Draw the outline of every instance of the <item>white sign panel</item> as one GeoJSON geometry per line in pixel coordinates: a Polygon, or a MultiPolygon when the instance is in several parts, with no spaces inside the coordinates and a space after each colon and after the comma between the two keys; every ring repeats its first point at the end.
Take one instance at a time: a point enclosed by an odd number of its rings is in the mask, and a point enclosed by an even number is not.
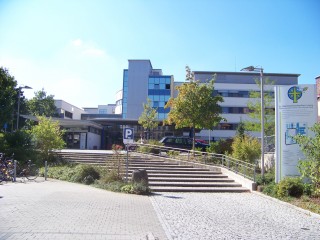
{"type": "Polygon", "coordinates": [[[126,144],[133,143],[134,141],[134,129],[132,128],[124,128],[123,133],[123,143],[126,144]]]}
{"type": "Polygon", "coordinates": [[[312,84],[306,85],[282,86],[275,86],[276,135],[276,183],[286,177],[300,176],[298,168],[298,161],[304,159],[304,156],[299,146],[294,138],[297,134],[304,135],[313,135],[310,129],[317,121],[317,103],[316,86],[312,84]]]}

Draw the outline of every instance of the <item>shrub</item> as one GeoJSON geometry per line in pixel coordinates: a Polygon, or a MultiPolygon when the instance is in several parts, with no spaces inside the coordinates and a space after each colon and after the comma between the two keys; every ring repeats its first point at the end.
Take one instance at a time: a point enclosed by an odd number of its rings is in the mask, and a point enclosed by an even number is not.
{"type": "MultiPolygon", "coordinates": [[[[160,149],[156,147],[148,146],[144,145],[141,145],[138,147],[138,151],[144,153],[149,153],[158,154],[160,153],[160,149]]],[[[163,146],[163,143],[160,143],[160,142],[156,140],[151,139],[146,143],[149,145],[159,146],[163,146]]]]}
{"type": "Polygon", "coordinates": [[[121,181],[122,179],[120,175],[118,173],[117,169],[113,169],[111,170],[107,170],[107,171],[101,178],[101,182],[105,184],[106,184],[117,181],[121,181]]]}
{"type": "Polygon", "coordinates": [[[303,190],[304,194],[308,196],[312,196],[314,192],[314,186],[312,184],[308,183],[304,183],[303,186],[303,190]]]}
{"type": "Polygon", "coordinates": [[[99,173],[93,166],[87,165],[77,165],[74,170],[75,172],[75,173],[71,178],[70,180],[74,182],[84,182],[84,181],[88,182],[90,181],[89,179],[91,178],[94,180],[101,178],[99,173]],[[88,180],[89,175],[90,177],[88,180]],[[86,180],[84,179],[87,178],[86,180]]]}
{"type": "Polygon", "coordinates": [[[169,150],[167,153],[168,156],[174,158],[179,155],[180,152],[179,151],[169,150]]]}
{"type": "Polygon", "coordinates": [[[280,197],[301,197],[303,193],[304,188],[303,184],[300,179],[301,178],[286,178],[282,180],[281,180],[277,186],[277,196],[280,197]]]}
{"type": "Polygon", "coordinates": [[[276,197],[277,193],[277,185],[274,181],[273,183],[271,183],[267,185],[263,188],[263,193],[270,196],[275,197],[276,197]]]}
{"type": "Polygon", "coordinates": [[[258,175],[256,181],[257,185],[267,185],[271,183],[274,183],[275,181],[275,169],[273,169],[275,168],[271,169],[267,172],[265,173],[263,177],[260,175],[258,175]]]}
{"type": "Polygon", "coordinates": [[[223,140],[225,139],[220,139],[219,141],[211,142],[209,148],[207,148],[207,152],[221,154],[226,154],[226,152],[231,153],[232,153],[232,147],[233,139],[229,139],[223,140]]]}
{"type": "Polygon", "coordinates": [[[260,143],[257,138],[254,138],[250,136],[246,135],[242,138],[238,136],[235,137],[233,142],[232,145],[233,152],[232,153],[232,157],[244,161],[254,164],[256,159],[258,159],[261,153],[260,148],[260,143]]]}
{"type": "Polygon", "coordinates": [[[149,188],[146,184],[140,183],[130,183],[121,187],[121,192],[133,194],[138,194],[143,195],[141,194],[146,194],[150,193],[150,189],[149,188]]]}

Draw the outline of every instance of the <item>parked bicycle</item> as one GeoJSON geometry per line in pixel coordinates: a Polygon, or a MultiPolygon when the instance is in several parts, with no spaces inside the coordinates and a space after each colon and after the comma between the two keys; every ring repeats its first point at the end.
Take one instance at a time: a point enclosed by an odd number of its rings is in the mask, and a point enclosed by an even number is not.
{"type": "Polygon", "coordinates": [[[14,181],[16,176],[17,177],[24,177],[28,179],[29,180],[33,180],[37,178],[39,174],[39,169],[31,160],[27,160],[24,164],[20,163],[19,162],[14,160],[14,156],[13,154],[11,158],[6,158],[4,154],[0,154],[1,162],[0,161],[1,166],[0,177],[0,182],[3,181],[14,181]]]}

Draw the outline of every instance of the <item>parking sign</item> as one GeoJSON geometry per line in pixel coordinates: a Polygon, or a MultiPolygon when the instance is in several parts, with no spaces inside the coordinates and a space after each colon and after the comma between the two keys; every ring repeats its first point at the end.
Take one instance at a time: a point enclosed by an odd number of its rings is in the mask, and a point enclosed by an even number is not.
{"type": "Polygon", "coordinates": [[[133,143],[134,141],[134,129],[132,128],[124,128],[123,133],[123,143],[126,144],[133,143]]]}

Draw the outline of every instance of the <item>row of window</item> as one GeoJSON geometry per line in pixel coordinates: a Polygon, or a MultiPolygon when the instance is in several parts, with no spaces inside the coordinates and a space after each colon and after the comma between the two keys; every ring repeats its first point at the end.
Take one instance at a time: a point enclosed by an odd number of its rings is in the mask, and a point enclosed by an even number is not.
{"type": "Polygon", "coordinates": [[[152,101],[161,101],[165,102],[169,101],[170,97],[170,95],[148,95],[148,98],[152,101]]]}
{"type": "MultiPolygon", "coordinates": [[[[247,91],[229,90],[214,90],[213,94],[214,96],[219,95],[221,95],[223,97],[233,97],[246,98],[250,98],[250,93],[255,92],[259,92],[260,94],[260,91],[247,91]]],[[[266,91],[265,94],[267,94],[271,96],[272,97],[274,97],[274,92],[268,91],[266,91]]]]}
{"type": "Polygon", "coordinates": [[[151,76],[149,78],[149,84],[169,84],[170,86],[171,81],[171,77],[169,76],[159,76],[155,77],[151,76]]]}

